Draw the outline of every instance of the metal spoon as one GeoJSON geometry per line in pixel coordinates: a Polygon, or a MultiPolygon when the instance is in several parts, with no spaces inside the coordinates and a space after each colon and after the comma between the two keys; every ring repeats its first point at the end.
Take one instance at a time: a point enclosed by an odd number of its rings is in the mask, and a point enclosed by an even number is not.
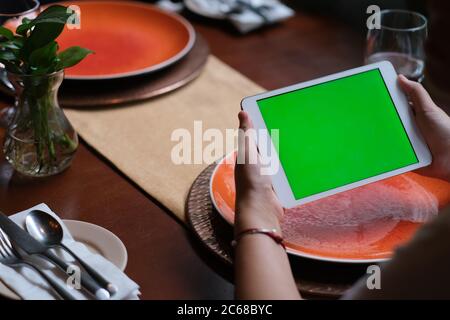
{"type": "Polygon", "coordinates": [[[19,253],[10,241],[8,236],[0,227],[0,262],[4,264],[13,268],[21,267],[25,266],[30,268],[37,272],[41,277],[45,279],[50,286],[55,290],[62,299],[71,300],[75,300],[77,299],[62,286],[51,277],[50,277],[34,264],[19,253]]]}
{"type": "Polygon", "coordinates": [[[91,277],[97,281],[99,285],[108,291],[111,295],[115,294],[118,290],[116,286],[112,284],[80,258],[70,249],[62,243],[63,235],[63,228],[57,220],[49,214],[40,210],[33,210],[27,215],[25,223],[27,231],[36,239],[48,246],[53,247],[57,246],[61,247],[75,258],[91,277]]]}

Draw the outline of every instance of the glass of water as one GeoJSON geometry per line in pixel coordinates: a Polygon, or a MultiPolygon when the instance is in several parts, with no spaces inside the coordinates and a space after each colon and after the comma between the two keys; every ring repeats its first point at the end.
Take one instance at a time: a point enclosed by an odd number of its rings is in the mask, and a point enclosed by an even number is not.
{"type": "Polygon", "coordinates": [[[402,74],[411,80],[422,82],[424,76],[425,54],[425,43],[427,36],[427,21],[426,17],[419,13],[406,10],[382,10],[380,13],[380,23],[379,28],[369,29],[367,36],[367,42],[365,56],[365,63],[368,64],[380,61],[387,60],[391,62],[398,73],[402,74]]]}

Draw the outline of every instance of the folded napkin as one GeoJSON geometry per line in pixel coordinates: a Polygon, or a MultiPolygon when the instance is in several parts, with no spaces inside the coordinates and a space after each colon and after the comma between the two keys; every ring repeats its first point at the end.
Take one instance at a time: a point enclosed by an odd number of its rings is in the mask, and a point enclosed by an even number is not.
{"type": "Polygon", "coordinates": [[[157,6],[164,10],[166,10],[172,12],[180,12],[184,9],[184,5],[183,2],[180,1],[180,2],[169,0],[158,0],[156,3],[157,6]]]}
{"type": "MultiPolygon", "coordinates": [[[[58,216],[45,204],[40,204],[27,210],[18,213],[10,217],[15,223],[24,228],[24,223],[26,216],[30,211],[35,209],[44,211],[50,214],[57,219],[62,226],[64,231],[63,243],[82,259],[95,269],[100,270],[103,276],[118,287],[118,292],[111,298],[115,300],[134,299],[138,299],[139,292],[139,288],[137,284],[129,278],[119,269],[109,261],[100,255],[92,253],[86,246],[79,242],[75,241],[67,228],[58,216]]],[[[21,297],[26,300],[39,300],[56,299],[57,297],[53,290],[42,277],[29,267],[17,268],[11,268],[0,263],[0,280],[21,297]]],[[[52,264],[38,257],[33,256],[29,258],[44,271],[48,275],[52,277],[62,285],[66,285],[63,273],[52,264]]],[[[81,290],[73,289],[66,287],[73,296],[80,300],[91,299],[81,290]]],[[[51,249],[60,257],[69,263],[74,262],[74,259],[64,251],[60,249],[51,249]]]]}
{"type": "Polygon", "coordinates": [[[235,13],[233,9],[228,13],[224,12],[220,13],[223,15],[242,33],[247,33],[263,26],[267,24],[271,24],[285,20],[291,17],[296,13],[293,10],[277,0],[188,0],[194,3],[196,7],[200,8],[205,12],[221,12],[221,8],[240,9],[235,13]]]}

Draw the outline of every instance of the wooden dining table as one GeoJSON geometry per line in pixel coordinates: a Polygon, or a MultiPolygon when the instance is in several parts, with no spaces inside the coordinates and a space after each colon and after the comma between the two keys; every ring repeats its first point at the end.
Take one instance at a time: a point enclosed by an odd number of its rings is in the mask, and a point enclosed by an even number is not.
{"type": "MultiPolygon", "coordinates": [[[[174,217],[170,212],[121,173],[106,159],[82,141],[72,166],[61,174],[47,178],[33,179],[19,176],[0,154],[0,210],[9,215],[43,202],[65,219],[83,220],[109,229],[122,240],[128,251],[128,264],[125,272],[140,285],[143,299],[233,299],[233,268],[219,260],[200,243],[191,230],[174,217]]],[[[207,20],[188,13],[183,13],[193,24],[195,28],[208,42],[213,54],[264,88],[272,89],[362,65],[365,40],[363,32],[356,31],[350,26],[332,17],[309,13],[298,10],[296,16],[283,23],[265,28],[246,35],[238,35],[228,23],[207,20]]],[[[302,261],[293,259],[294,275],[302,272],[302,261]]],[[[13,102],[7,96],[0,96],[0,108],[13,102]]],[[[332,274],[323,272],[324,281],[330,281],[332,274]]],[[[4,138],[4,129],[0,129],[0,140],[4,138]]]]}

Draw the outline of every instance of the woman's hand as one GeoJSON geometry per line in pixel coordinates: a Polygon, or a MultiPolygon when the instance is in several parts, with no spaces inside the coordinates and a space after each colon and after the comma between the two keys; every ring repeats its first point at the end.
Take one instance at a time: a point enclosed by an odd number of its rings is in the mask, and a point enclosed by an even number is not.
{"type": "MultiPolygon", "coordinates": [[[[266,235],[262,234],[254,234],[241,237],[235,251],[235,283],[236,297],[240,299],[264,300],[271,299],[299,299],[300,296],[294,280],[287,255],[282,246],[266,235]]],[[[281,234],[279,221],[283,215],[283,209],[277,199],[272,188],[270,177],[261,174],[261,169],[258,152],[254,139],[246,134],[253,127],[246,112],[239,112],[240,125],[238,155],[235,171],[236,195],[236,208],[235,231],[238,234],[246,229],[257,228],[277,229],[278,233],[281,234]],[[249,160],[256,160],[254,164],[249,160]]]]}
{"type": "Polygon", "coordinates": [[[280,230],[279,222],[283,215],[283,209],[280,204],[273,191],[270,176],[265,175],[261,175],[261,169],[258,152],[254,140],[247,135],[249,129],[253,129],[252,124],[246,112],[240,111],[239,116],[240,125],[239,138],[238,155],[235,170],[236,196],[236,232],[250,228],[267,228],[280,230]],[[250,159],[257,159],[256,163],[251,163],[250,159]],[[245,160],[245,163],[239,163],[239,160],[245,160]]]}
{"type": "Polygon", "coordinates": [[[412,105],[414,111],[417,124],[429,147],[433,157],[431,165],[427,167],[417,170],[418,173],[446,180],[450,182],[450,117],[434,103],[427,92],[420,83],[409,80],[401,74],[398,79],[401,87],[408,97],[412,105]]]}

